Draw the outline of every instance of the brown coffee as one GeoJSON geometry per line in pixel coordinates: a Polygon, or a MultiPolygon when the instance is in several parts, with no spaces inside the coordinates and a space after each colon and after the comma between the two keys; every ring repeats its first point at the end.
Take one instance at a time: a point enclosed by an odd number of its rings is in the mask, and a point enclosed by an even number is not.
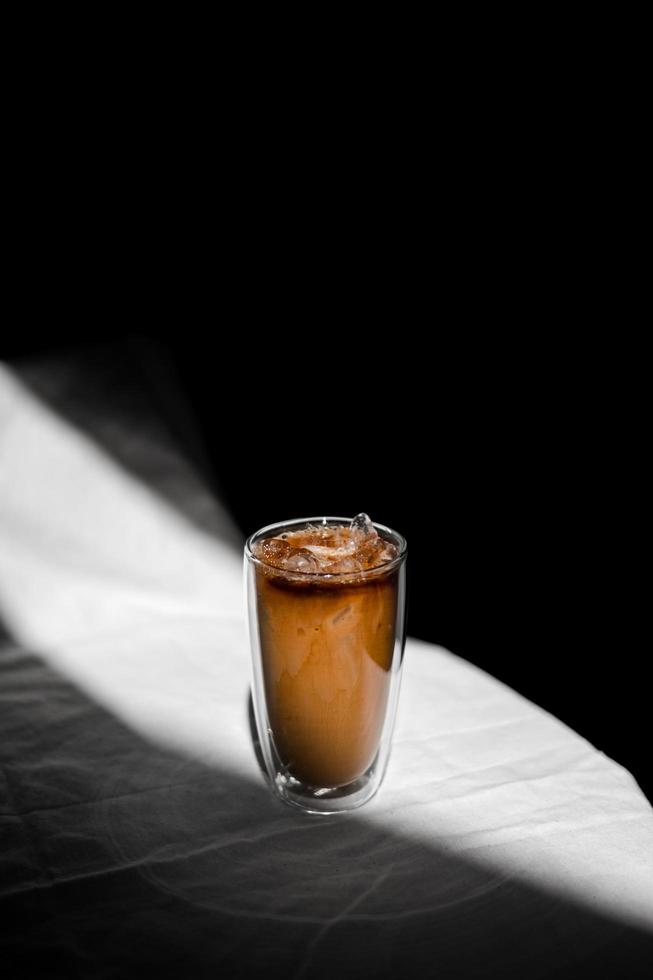
{"type": "Polygon", "coordinates": [[[259,541],[254,548],[256,558],[256,596],[265,694],[272,739],[284,771],[312,787],[339,787],[358,779],[369,768],[377,753],[386,710],[396,629],[398,586],[397,550],[392,543],[379,536],[368,518],[362,515],[349,525],[340,527],[318,525],[259,541]]]}

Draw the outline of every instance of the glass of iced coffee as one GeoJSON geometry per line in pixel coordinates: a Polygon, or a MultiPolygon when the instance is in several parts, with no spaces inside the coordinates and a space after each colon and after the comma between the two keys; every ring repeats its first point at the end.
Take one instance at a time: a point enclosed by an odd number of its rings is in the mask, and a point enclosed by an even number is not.
{"type": "Polygon", "coordinates": [[[379,788],[387,765],[399,691],[405,634],[404,627],[406,542],[401,535],[361,514],[353,519],[325,517],[288,521],[263,528],[250,537],[244,547],[253,671],[253,703],[262,757],[274,792],[288,803],[316,813],[334,813],[355,808],[367,802],[379,788]]]}

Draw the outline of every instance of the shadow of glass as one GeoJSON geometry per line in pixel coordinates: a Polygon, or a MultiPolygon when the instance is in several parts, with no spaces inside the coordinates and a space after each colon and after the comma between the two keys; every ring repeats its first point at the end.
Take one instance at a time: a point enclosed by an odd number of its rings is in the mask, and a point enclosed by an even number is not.
{"type": "Polygon", "coordinates": [[[124,977],[137,975],[214,977],[219,970],[229,977],[286,976],[301,977],[511,977],[648,976],[653,959],[652,935],[481,865],[372,822],[361,812],[329,819],[302,815],[273,800],[265,785],[151,744],[87,696],[33,652],[24,648],[0,630],[0,747],[3,779],[0,785],[2,960],[12,977],[124,977]]]}

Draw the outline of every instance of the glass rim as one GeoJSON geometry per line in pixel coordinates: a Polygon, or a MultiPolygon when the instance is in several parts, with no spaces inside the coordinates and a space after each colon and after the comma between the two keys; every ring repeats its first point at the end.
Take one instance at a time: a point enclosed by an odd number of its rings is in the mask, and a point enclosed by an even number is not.
{"type": "Polygon", "coordinates": [[[372,568],[354,572],[334,572],[287,570],[268,564],[256,556],[251,549],[255,539],[275,536],[265,532],[275,532],[291,527],[311,524],[343,526],[350,524],[353,518],[322,515],[318,517],[297,518],[273,523],[260,528],[248,537],[245,544],[245,557],[254,564],[283,576],[300,577],[308,579],[326,579],[330,580],[364,578],[385,573],[399,566],[406,557],[407,549],[407,542],[403,535],[388,526],[372,521],[372,526],[379,532],[383,531],[390,535],[390,541],[398,547],[398,553],[392,560],[372,568]]]}

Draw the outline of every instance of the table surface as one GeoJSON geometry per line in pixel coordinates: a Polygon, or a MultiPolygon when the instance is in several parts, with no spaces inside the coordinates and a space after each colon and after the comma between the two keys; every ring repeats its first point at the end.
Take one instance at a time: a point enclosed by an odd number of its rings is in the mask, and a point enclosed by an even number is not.
{"type": "Polygon", "coordinates": [[[272,799],[258,765],[252,739],[249,700],[250,663],[244,621],[240,540],[227,515],[177,447],[142,391],[121,369],[71,357],[20,368],[0,367],[0,834],[0,953],[4,977],[130,977],[148,970],[174,977],[285,975],[289,977],[647,976],[653,964],[653,811],[630,774],[560,722],[480,670],[439,647],[408,639],[393,756],[378,797],[358,812],[334,817],[305,816],[272,799]]]}

